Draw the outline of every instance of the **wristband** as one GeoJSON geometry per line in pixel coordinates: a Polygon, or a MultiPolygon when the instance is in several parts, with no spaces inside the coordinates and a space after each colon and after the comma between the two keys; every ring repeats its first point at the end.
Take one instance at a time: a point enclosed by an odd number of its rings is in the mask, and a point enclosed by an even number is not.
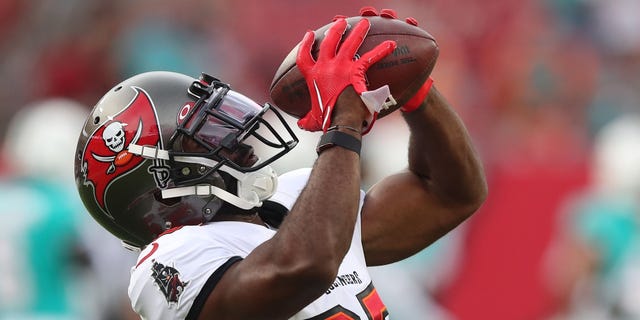
{"type": "Polygon", "coordinates": [[[316,150],[318,154],[319,154],[325,150],[337,146],[339,146],[352,151],[359,155],[360,155],[361,141],[355,137],[347,133],[335,130],[333,131],[329,131],[322,136],[317,146],[316,150]]]}
{"type": "Polygon", "coordinates": [[[422,103],[429,92],[433,84],[433,80],[430,76],[411,99],[401,107],[402,111],[407,113],[412,112],[419,108],[422,103]]]}
{"type": "Polygon", "coordinates": [[[339,125],[335,125],[328,128],[327,131],[332,131],[342,129],[346,129],[359,134],[363,133],[359,130],[355,128],[350,126],[339,125]]]}

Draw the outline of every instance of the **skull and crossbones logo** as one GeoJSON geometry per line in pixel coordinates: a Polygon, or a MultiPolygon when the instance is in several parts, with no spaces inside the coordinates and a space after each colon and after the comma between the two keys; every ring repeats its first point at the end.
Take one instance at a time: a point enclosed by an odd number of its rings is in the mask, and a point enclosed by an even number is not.
{"type": "Polygon", "coordinates": [[[109,149],[115,153],[119,153],[123,150],[125,143],[125,133],[124,128],[127,124],[122,123],[117,121],[113,122],[106,127],[103,133],[103,139],[106,145],[109,149]]]}
{"type": "MultiPolygon", "coordinates": [[[[126,143],[126,135],[125,128],[128,124],[118,121],[114,121],[105,127],[102,136],[105,146],[115,154],[113,155],[100,155],[92,153],[93,158],[101,162],[105,162],[110,163],[106,173],[111,174],[114,172],[118,164],[115,160],[118,158],[126,158],[128,151],[124,150],[126,143]]],[[[141,135],[142,131],[142,121],[140,121],[135,134],[130,143],[136,144],[141,135]]]]}

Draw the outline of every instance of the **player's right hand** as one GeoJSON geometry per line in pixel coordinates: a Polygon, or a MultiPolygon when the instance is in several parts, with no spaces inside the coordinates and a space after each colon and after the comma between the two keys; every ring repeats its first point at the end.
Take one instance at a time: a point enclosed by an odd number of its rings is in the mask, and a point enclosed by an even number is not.
{"type": "Polygon", "coordinates": [[[367,91],[365,74],[369,67],[393,52],[396,46],[395,41],[385,41],[356,59],[356,54],[368,32],[370,25],[368,19],[363,19],[356,24],[351,32],[340,46],[340,42],[347,27],[347,21],[343,18],[338,18],[328,31],[320,46],[317,61],[311,56],[311,48],[315,38],[314,34],[311,30],[305,34],[297,54],[296,63],[306,81],[310,93],[312,105],[310,111],[297,122],[300,128],[310,131],[326,131],[331,125],[331,115],[339,96],[345,88],[351,85],[359,95],[367,91]]]}

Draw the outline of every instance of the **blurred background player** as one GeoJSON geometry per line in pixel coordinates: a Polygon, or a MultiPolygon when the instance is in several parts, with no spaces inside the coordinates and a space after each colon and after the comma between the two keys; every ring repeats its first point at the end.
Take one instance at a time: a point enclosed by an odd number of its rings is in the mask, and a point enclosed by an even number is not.
{"type": "Polygon", "coordinates": [[[73,101],[64,99],[48,99],[23,107],[10,123],[2,152],[6,167],[5,173],[0,181],[0,217],[3,222],[0,227],[0,319],[15,319],[45,317],[58,317],[62,319],[78,319],[88,314],[79,300],[83,296],[81,288],[85,269],[88,265],[83,252],[79,250],[78,232],[84,218],[84,211],[78,198],[74,193],[73,168],[63,150],[74,152],[74,141],[77,129],[83,125],[86,108],[73,101]]]}
{"type": "Polygon", "coordinates": [[[629,114],[613,120],[601,129],[595,140],[591,165],[591,183],[585,190],[568,199],[559,224],[562,231],[548,254],[548,281],[562,307],[556,316],[560,319],[640,319],[640,114],[629,114]]]}
{"type": "Polygon", "coordinates": [[[49,98],[24,106],[10,121],[1,153],[4,160],[4,170],[0,180],[0,238],[0,319],[125,319],[128,305],[123,305],[121,299],[126,297],[126,282],[122,283],[113,275],[120,272],[126,275],[131,261],[126,259],[126,252],[122,252],[118,242],[103,238],[107,234],[93,222],[89,220],[75,189],[72,158],[68,153],[73,154],[78,131],[83,125],[87,111],[86,107],[70,99],[49,98]],[[101,255],[85,250],[87,244],[101,240],[101,250],[110,258],[97,260],[101,255]],[[115,246],[121,251],[111,252],[115,246]]]}

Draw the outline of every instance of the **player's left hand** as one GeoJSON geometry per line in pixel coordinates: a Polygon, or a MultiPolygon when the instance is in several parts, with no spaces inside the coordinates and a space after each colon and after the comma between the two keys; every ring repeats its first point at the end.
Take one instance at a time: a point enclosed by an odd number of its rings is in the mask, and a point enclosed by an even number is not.
{"type": "MultiPolygon", "coordinates": [[[[410,112],[414,111],[420,107],[428,94],[430,90],[433,85],[434,80],[430,77],[425,81],[421,87],[412,98],[399,108],[404,112],[410,112]]],[[[396,11],[392,9],[381,9],[379,13],[374,7],[369,6],[365,6],[360,9],[360,15],[364,17],[371,16],[379,16],[383,18],[392,19],[399,19],[396,11]]],[[[412,17],[408,17],[403,21],[414,26],[418,26],[418,21],[412,17]]],[[[343,16],[337,16],[333,19],[338,19],[343,16]]]]}
{"type": "Polygon", "coordinates": [[[315,38],[313,31],[306,32],[297,54],[296,63],[306,81],[310,93],[312,105],[310,111],[302,118],[298,122],[299,127],[305,130],[312,131],[327,130],[330,125],[332,112],[338,98],[345,88],[351,85],[359,95],[367,91],[365,74],[369,67],[393,52],[396,46],[395,41],[385,41],[362,55],[359,59],[355,58],[357,52],[368,32],[370,25],[368,19],[363,19],[357,23],[349,35],[340,46],[340,41],[348,25],[344,18],[338,18],[329,29],[325,38],[320,45],[317,61],[311,56],[311,48],[315,38]]]}

